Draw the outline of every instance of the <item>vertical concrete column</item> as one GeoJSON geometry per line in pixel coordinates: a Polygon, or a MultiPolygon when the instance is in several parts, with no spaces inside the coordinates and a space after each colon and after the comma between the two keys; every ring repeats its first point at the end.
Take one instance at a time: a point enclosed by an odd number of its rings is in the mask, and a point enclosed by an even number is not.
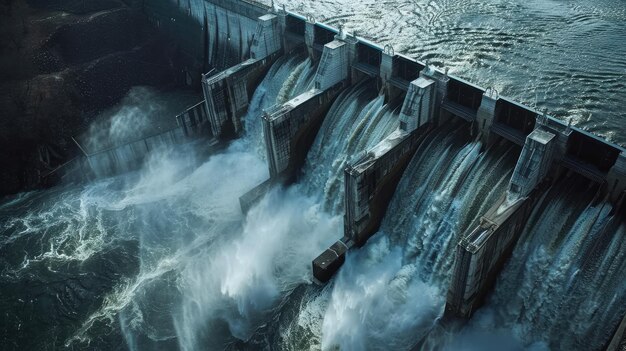
{"type": "Polygon", "coordinates": [[[449,78],[447,74],[448,70],[446,69],[443,73],[436,70],[434,68],[427,64],[426,68],[423,69],[420,73],[420,77],[426,78],[432,80],[436,83],[436,93],[434,99],[434,112],[435,120],[441,119],[440,112],[441,105],[443,101],[447,94],[447,89],[449,78]]]}
{"type": "Polygon", "coordinates": [[[348,79],[350,64],[349,58],[348,45],[344,42],[339,40],[335,40],[324,45],[324,50],[316,74],[314,81],[314,85],[316,89],[325,90],[340,82],[348,79]]]}
{"type": "Polygon", "coordinates": [[[251,59],[261,60],[282,49],[283,41],[283,33],[279,17],[273,14],[267,14],[258,18],[257,29],[251,47],[251,59]]]}
{"type": "Polygon", "coordinates": [[[435,98],[436,92],[435,90],[436,82],[430,79],[420,77],[410,83],[400,114],[400,129],[406,132],[411,132],[428,122],[432,121],[434,117],[435,98]]]}
{"type": "Polygon", "coordinates": [[[533,189],[543,180],[552,165],[553,157],[553,151],[556,138],[555,134],[539,129],[535,129],[532,133],[527,136],[525,144],[516,166],[509,185],[509,195],[516,199],[522,198],[528,196],[533,189]]]}
{"type": "Polygon", "coordinates": [[[381,56],[380,73],[380,77],[387,96],[391,96],[390,92],[389,81],[392,77],[393,73],[393,65],[395,53],[393,47],[390,45],[385,45],[382,52],[381,56]]]}
{"type": "Polygon", "coordinates": [[[305,42],[307,49],[309,57],[314,60],[315,58],[313,44],[314,46],[315,32],[315,23],[316,21],[314,17],[309,15],[306,20],[305,25],[305,42]]]}
{"type": "Polygon", "coordinates": [[[626,191],[626,154],[622,152],[608,174],[607,179],[608,186],[611,193],[611,201],[617,201],[622,193],[626,191]]]}
{"type": "Polygon", "coordinates": [[[482,97],[481,104],[477,112],[477,118],[478,126],[482,141],[484,145],[489,145],[490,130],[494,120],[495,114],[496,105],[499,95],[497,91],[493,88],[489,88],[484,92],[482,97]]]}
{"type": "Polygon", "coordinates": [[[295,48],[299,45],[295,43],[285,34],[287,31],[287,22],[288,14],[285,8],[285,5],[283,4],[281,9],[277,15],[278,16],[282,35],[281,36],[283,40],[283,49],[286,54],[295,48]]]}
{"type": "Polygon", "coordinates": [[[211,128],[212,134],[217,137],[221,136],[224,124],[230,119],[230,112],[228,104],[226,102],[226,97],[229,95],[227,83],[223,74],[219,73],[213,76],[203,75],[202,78],[202,84],[208,118],[211,128]]]}
{"type": "MultiPolygon", "coordinates": [[[[357,57],[357,46],[358,42],[357,33],[355,32],[351,35],[346,35],[344,41],[348,46],[348,59],[351,65],[356,61],[357,57]]],[[[354,72],[351,72],[350,77],[349,77],[351,82],[355,82],[354,72]]]]}

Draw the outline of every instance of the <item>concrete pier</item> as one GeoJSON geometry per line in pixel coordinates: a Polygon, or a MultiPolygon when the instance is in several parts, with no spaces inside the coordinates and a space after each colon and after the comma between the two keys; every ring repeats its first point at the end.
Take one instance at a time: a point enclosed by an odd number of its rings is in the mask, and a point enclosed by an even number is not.
{"type": "MultiPolygon", "coordinates": [[[[524,147],[508,189],[496,205],[484,214],[479,225],[466,232],[458,246],[453,280],[448,293],[447,314],[467,317],[478,307],[513,248],[522,228],[542,191],[546,179],[566,171],[575,172],[605,187],[612,202],[616,201],[626,192],[626,149],[500,95],[493,89],[485,89],[426,64],[397,53],[390,46],[382,47],[355,34],[346,36],[339,30],[318,22],[315,18],[286,11],[267,15],[268,7],[246,1],[207,0],[204,26],[182,24],[183,15],[168,23],[167,11],[159,11],[155,5],[145,4],[145,11],[157,25],[168,31],[191,28],[195,34],[183,36],[190,55],[209,66],[227,70],[203,77],[207,115],[213,136],[223,139],[237,136],[243,128],[241,117],[246,113],[250,97],[270,64],[281,54],[302,48],[315,61],[320,61],[314,89],[284,104],[265,111],[262,122],[266,140],[271,178],[240,199],[243,210],[248,209],[275,181],[287,182],[293,179],[318,131],[326,109],[341,89],[363,79],[376,79],[388,102],[406,93],[398,131],[371,150],[364,150],[364,155],[346,169],[345,237],[313,261],[314,276],[321,281],[327,281],[343,262],[348,246],[363,244],[378,227],[399,178],[425,129],[460,118],[473,124],[472,132],[479,134],[485,148],[504,140],[524,147]],[[217,43],[237,43],[227,46],[224,57],[218,57],[217,43]],[[424,108],[425,91],[429,94],[428,113],[415,113],[424,108]],[[239,58],[238,65],[226,65],[233,58],[239,58]],[[258,27],[252,32],[250,23],[258,23],[258,27]]],[[[183,126],[185,136],[196,131],[191,115],[186,115],[183,126]]]]}
{"type": "Polygon", "coordinates": [[[482,217],[478,226],[465,235],[457,246],[453,276],[448,292],[446,307],[446,316],[469,318],[476,309],[481,306],[486,296],[493,286],[498,275],[504,264],[509,257],[533,208],[541,194],[543,190],[535,190],[532,194],[511,204],[507,202],[507,198],[504,194],[497,203],[482,217]]]}
{"type": "Polygon", "coordinates": [[[272,184],[293,182],[297,172],[303,164],[309,149],[313,142],[327,112],[335,98],[349,83],[349,74],[351,63],[349,45],[341,40],[335,40],[326,44],[314,79],[314,88],[280,105],[276,105],[266,110],[262,116],[263,132],[265,141],[270,178],[247,193],[240,197],[240,205],[244,213],[270,189],[272,184]]]}
{"type": "Polygon", "coordinates": [[[348,83],[348,75],[350,64],[347,44],[338,39],[326,45],[317,71],[314,83],[315,88],[298,96],[283,104],[267,110],[263,117],[263,128],[270,172],[270,177],[276,177],[286,172],[291,173],[286,177],[291,178],[293,172],[301,166],[310,146],[314,140],[323,119],[332,101],[348,83]]]}
{"type": "MultiPolygon", "coordinates": [[[[432,122],[436,92],[436,83],[432,80],[421,77],[411,82],[401,110],[399,128],[346,168],[344,174],[345,179],[344,186],[344,237],[339,241],[349,248],[355,245],[362,246],[379,228],[398,183],[408,164],[413,156],[421,138],[433,126],[432,122]]],[[[333,256],[329,254],[334,250],[328,249],[315,259],[312,263],[315,278],[322,282],[327,281],[340,267],[343,263],[343,256],[333,256]]]]}
{"type": "Polygon", "coordinates": [[[509,189],[500,199],[480,220],[480,224],[463,236],[457,247],[453,276],[447,297],[446,314],[458,317],[468,318],[482,303],[486,295],[490,290],[505,261],[510,255],[532,210],[543,191],[539,186],[544,180],[553,164],[554,147],[556,136],[548,131],[537,129],[528,136],[509,184],[509,189]]]}
{"type": "Polygon", "coordinates": [[[202,75],[202,85],[205,98],[207,111],[213,135],[220,139],[235,138],[243,129],[241,118],[247,113],[249,102],[258,84],[271,65],[283,51],[283,30],[280,18],[272,13],[259,17],[257,30],[254,36],[250,51],[251,58],[235,66],[213,75],[202,75]]]}
{"type": "Polygon", "coordinates": [[[435,82],[424,78],[419,78],[411,83],[401,111],[400,124],[398,129],[370,150],[362,157],[351,164],[345,169],[345,194],[344,237],[358,246],[362,246],[378,229],[386,211],[387,206],[404,171],[415,151],[421,138],[431,127],[434,106],[435,82]]]}

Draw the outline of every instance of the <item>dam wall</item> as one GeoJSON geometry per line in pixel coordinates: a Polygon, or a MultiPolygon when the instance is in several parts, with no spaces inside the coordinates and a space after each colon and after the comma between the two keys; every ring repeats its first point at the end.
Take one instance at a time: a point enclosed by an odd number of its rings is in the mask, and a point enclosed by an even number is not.
{"type": "Polygon", "coordinates": [[[346,249],[356,246],[363,246],[366,242],[379,228],[398,183],[415,152],[422,138],[433,126],[435,99],[437,95],[436,81],[421,77],[410,83],[401,111],[398,129],[346,167],[344,174],[344,237],[313,260],[312,265],[315,278],[322,283],[328,281],[344,262],[344,253],[338,254],[337,248],[346,249]]]}
{"type": "MultiPolygon", "coordinates": [[[[503,138],[523,147],[526,137],[535,129],[536,119],[545,119],[544,124],[560,133],[559,139],[564,143],[567,152],[563,158],[554,160],[567,168],[597,182],[611,182],[609,189],[614,200],[626,189],[626,150],[578,128],[569,126],[565,123],[536,110],[499,95],[492,89],[484,89],[461,78],[446,74],[447,70],[433,69],[431,75],[447,84],[439,84],[435,114],[435,119],[460,118],[476,123],[476,130],[482,132],[484,140],[503,138]],[[484,98],[485,94],[492,96],[490,100],[484,98]]],[[[249,57],[258,18],[274,10],[267,6],[253,1],[225,0],[211,0],[183,2],[179,5],[163,0],[142,5],[143,10],[152,21],[159,21],[164,31],[171,33],[182,40],[189,40],[195,49],[188,51],[194,54],[196,59],[204,60],[213,67],[220,69],[235,66],[249,57]],[[218,44],[236,48],[237,55],[229,55],[237,59],[228,63],[223,59],[221,65],[215,65],[218,44]],[[172,11],[173,5],[179,11],[172,11]]],[[[386,88],[386,95],[398,94],[390,90],[408,90],[409,83],[416,78],[427,64],[395,52],[391,46],[382,47],[354,33],[355,43],[351,49],[356,61],[351,69],[352,81],[363,76],[376,77],[386,88]]],[[[313,16],[305,16],[289,11],[277,11],[283,30],[284,47],[304,43],[312,58],[320,57],[325,44],[333,40],[340,30],[316,21],[313,16]]]]}
{"type": "MultiPolygon", "coordinates": [[[[349,248],[354,245],[362,245],[378,226],[397,182],[421,135],[429,128],[460,119],[472,125],[468,132],[479,137],[485,149],[502,142],[516,144],[523,148],[506,194],[502,194],[500,201],[483,215],[479,225],[468,230],[459,243],[446,312],[456,316],[467,317],[480,305],[514,246],[522,229],[551,177],[563,172],[575,172],[603,186],[612,202],[616,202],[626,190],[626,150],[589,133],[501,95],[493,88],[484,88],[431,66],[395,52],[391,46],[382,47],[356,34],[350,35],[317,21],[311,16],[304,16],[284,10],[278,11],[246,1],[209,0],[189,2],[187,19],[203,24],[200,28],[168,23],[167,28],[174,31],[194,30],[199,35],[189,37],[190,56],[196,54],[207,68],[217,68],[217,73],[203,77],[207,114],[215,137],[236,137],[243,128],[241,117],[247,110],[248,100],[267,68],[279,55],[302,48],[312,60],[320,61],[314,89],[284,104],[267,109],[262,116],[271,179],[241,198],[242,208],[246,208],[276,181],[291,181],[303,161],[328,107],[336,95],[348,85],[366,79],[375,80],[388,101],[406,95],[405,102],[415,98],[412,84],[419,78],[431,81],[428,123],[402,116],[399,130],[372,150],[363,150],[364,154],[346,169],[345,233],[343,237],[313,261],[314,276],[321,281],[327,281],[341,265],[349,248]],[[267,41],[259,38],[272,38],[266,50],[253,48],[267,41]],[[202,12],[196,7],[203,2],[202,12]]],[[[164,17],[153,7],[145,12],[156,21],[163,21],[164,17]]]]}
{"type": "Polygon", "coordinates": [[[247,114],[249,102],[258,84],[271,65],[282,52],[283,46],[281,21],[277,15],[267,14],[258,18],[257,28],[250,50],[250,58],[229,68],[211,75],[207,74],[202,76],[202,85],[206,103],[206,107],[213,135],[221,139],[235,138],[243,129],[241,118],[247,114]]]}
{"type": "Polygon", "coordinates": [[[486,295],[491,289],[504,263],[512,251],[536,203],[543,193],[544,187],[540,187],[553,166],[556,141],[555,135],[538,127],[528,136],[509,183],[508,190],[492,208],[480,219],[480,223],[463,236],[457,247],[453,274],[447,297],[446,314],[455,317],[468,318],[482,303],[486,295]]]}
{"type": "Polygon", "coordinates": [[[143,163],[147,155],[154,150],[183,144],[202,139],[205,147],[212,148],[217,147],[218,141],[212,137],[208,124],[207,113],[204,102],[200,102],[188,108],[182,113],[175,117],[177,124],[175,128],[152,135],[144,136],[132,141],[106,149],[83,154],[89,168],[83,168],[82,172],[90,176],[97,178],[111,176],[138,169],[143,163]]]}
{"type": "Polygon", "coordinates": [[[314,89],[304,93],[281,105],[275,106],[267,110],[263,117],[263,130],[266,143],[267,156],[271,177],[275,177],[286,172],[290,173],[288,179],[301,166],[331,103],[338,94],[348,83],[348,72],[351,64],[348,54],[348,44],[340,40],[336,40],[326,44],[314,81],[314,89]]]}
{"type": "Polygon", "coordinates": [[[92,179],[112,176],[139,169],[150,152],[154,150],[188,143],[203,139],[202,151],[214,150],[222,146],[213,138],[210,130],[204,101],[200,101],[175,117],[176,121],[176,127],[159,133],[141,136],[134,140],[102,149],[89,152],[74,138],[73,139],[82,154],[42,176],[43,182],[48,183],[53,183],[59,180],[65,180],[71,182],[80,182],[92,179]]]}

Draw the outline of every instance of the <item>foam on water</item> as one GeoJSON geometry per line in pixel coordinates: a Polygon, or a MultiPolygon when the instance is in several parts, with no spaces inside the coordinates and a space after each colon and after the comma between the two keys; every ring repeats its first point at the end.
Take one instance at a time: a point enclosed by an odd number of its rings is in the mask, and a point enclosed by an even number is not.
{"type": "Polygon", "coordinates": [[[557,185],[548,193],[534,212],[509,262],[501,274],[495,289],[486,306],[477,312],[467,328],[447,343],[452,350],[471,340],[493,341],[495,333],[502,343],[533,349],[566,349],[595,350],[603,347],[626,310],[626,285],[622,280],[626,274],[625,225],[617,216],[609,216],[612,209],[608,204],[593,198],[596,189],[586,187],[581,179],[568,179],[557,185]]]}

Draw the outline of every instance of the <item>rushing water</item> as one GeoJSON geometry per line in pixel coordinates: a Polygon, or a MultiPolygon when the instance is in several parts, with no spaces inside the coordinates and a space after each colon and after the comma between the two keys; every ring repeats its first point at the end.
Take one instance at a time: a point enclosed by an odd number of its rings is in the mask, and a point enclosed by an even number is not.
{"type": "MultiPolygon", "coordinates": [[[[2,276],[3,336],[3,344],[35,349],[60,347],[114,349],[126,344],[132,349],[137,345],[156,345],[168,350],[177,345],[193,347],[201,323],[194,320],[194,313],[202,310],[186,311],[188,304],[195,304],[192,286],[199,281],[192,275],[217,252],[226,253],[226,243],[245,232],[237,197],[267,177],[267,167],[259,153],[254,150],[256,138],[245,138],[233,144],[225,153],[216,155],[202,163],[196,158],[194,144],[172,150],[156,150],[148,159],[140,172],[94,182],[83,186],[74,186],[20,195],[2,205],[0,216],[2,220],[2,276]]],[[[302,56],[292,56],[278,60],[253,97],[247,120],[259,119],[261,109],[288,99],[309,87],[315,67],[302,56]]],[[[118,114],[114,114],[111,121],[123,121],[118,114]]],[[[121,107],[119,111],[125,115],[129,108],[121,107]]],[[[216,295],[221,294],[220,287],[216,285],[216,295]]],[[[321,249],[323,244],[310,248],[321,249]]]]}
{"type": "Polygon", "coordinates": [[[603,347],[626,311],[626,286],[623,279],[626,275],[626,224],[616,215],[611,215],[612,207],[600,199],[594,198],[599,189],[574,176],[553,187],[545,196],[542,202],[535,210],[509,262],[503,271],[493,293],[486,306],[478,311],[467,327],[457,335],[445,337],[446,342],[434,337],[433,344],[445,343],[449,349],[476,350],[495,349],[484,345],[493,344],[495,340],[511,347],[526,347],[539,350],[597,350],[603,347]]]}
{"type": "MultiPolygon", "coordinates": [[[[542,197],[486,304],[464,328],[440,326],[457,241],[504,193],[520,150],[506,143],[483,147],[462,124],[442,126],[425,135],[398,186],[381,227],[364,247],[350,251],[343,267],[332,281],[323,287],[312,283],[311,260],[343,235],[343,171],[347,163],[397,129],[399,101],[385,102],[373,82],[365,80],[340,93],[327,113],[296,184],[274,188],[244,216],[240,211],[238,197],[268,177],[260,120],[261,111],[312,88],[316,66],[302,54],[282,56],[273,64],[251,98],[248,114],[244,118],[245,135],[223,151],[203,160],[196,144],[153,150],[139,171],[93,182],[16,195],[0,204],[0,281],[1,341],[4,349],[173,350],[268,349],[293,350],[408,350],[424,339],[423,347],[434,349],[546,349],[591,350],[600,348],[625,312],[626,300],[626,227],[596,188],[573,176],[566,176],[542,197]]],[[[547,1],[513,2],[444,1],[358,2],[340,0],[287,4],[298,10],[312,11],[335,24],[340,23],[419,58],[447,64],[460,75],[530,103],[547,107],[561,117],[574,116],[576,123],[623,143],[624,71],[623,47],[606,48],[626,33],[624,8],[614,0],[588,5],[547,1]]],[[[100,145],[119,135],[133,139],[138,121],[153,127],[145,115],[154,112],[150,98],[143,110],[123,105],[93,128],[92,145],[100,145]]],[[[213,60],[224,65],[242,55],[248,32],[241,31],[238,38],[219,36],[209,51],[213,60]],[[218,50],[225,40],[230,42],[227,53],[218,50]]],[[[237,31],[226,14],[214,12],[220,28],[237,31]]],[[[204,4],[194,0],[192,15],[203,18],[204,4]]],[[[142,100],[131,96],[124,102],[136,104],[142,100]]]]}
{"type": "Polygon", "coordinates": [[[371,83],[365,82],[343,92],[330,109],[305,166],[307,174],[300,183],[286,189],[275,188],[244,217],[239,210],[238,197],[268,176],[259,126],[261,110],[286,100],[311,87],[315,66],[301,55],[291,55],[278,59],[252,97],[249,112],[244,121],[248,133],[225,151],[202,162],[196,156],[194,145],[153,151],[141,171],[87,184],[21,195],[2,205],[2,266],[4,326],[3,342],[11,347],[45,349],[50,342],[53,348],[108,349],[126,346],[131,349],[219,349],[236,338],[246,339],[299,284],[311,284],[310,261],[341,235],[341,218],[338,214],[343,169],[350,155],[363,148],[372,146],[397,127],[398,104],[385,104],[371,83]]]}
{"type": "Polygon", "coordinates": [[[285,306],[280,314],[290,316],[278,319],[272,326],[259,332],[270,335],[267,341],[257,336],[249,346],[252,350],[267,342],[281,349],[291,350],[339,347],[343,350],[382,349],[408,349],[430,330],[443,311],[447,286],[453,261],[453,250],[463,230],[473,222],[478,215],[490,207],[504,191],[513,168],[517,152],[511,146],[500,146],[481,153],[481,143],[470,141],[462,129],[445,127],[425,138],[414,157],[397,189],[379,233],[372,237],[365,247],[350,254],[335,280],[325,288],[307,287],[295,293],[294,304],[299,307],[285,306]]]}
{"type": "Polygon", "coordinates": [[[275,0],[276,6],[284,4],[289,10],[312,15],[318,20],[336,26],[342,23],[347,31],[354,31],[382,45],[391,44],[395,50],[421,60],[449,67],[452,73],[481,86],[493,86],[502,94],[529,105],[548,109],[549,113],[564,119],[571,118],[576,125],[604,136],[626,146],[626,46],[623,39],[626,35],[626,6],[622,0],[580,0],[566,1],[544,0],[396,0],[392,1],[366,0],[301,0],[295,1],[275,0]]]}

